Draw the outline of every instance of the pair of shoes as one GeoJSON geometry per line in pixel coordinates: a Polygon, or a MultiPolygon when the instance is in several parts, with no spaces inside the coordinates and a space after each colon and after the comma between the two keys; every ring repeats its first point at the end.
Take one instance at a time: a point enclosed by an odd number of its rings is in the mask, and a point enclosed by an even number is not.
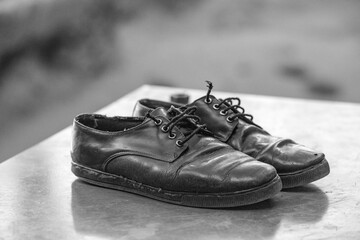
{"type": "Polygon", "coordinates": [[[100,186],[134,193],[167,202],[186,206],[212,208],[234,207],[256,203],[272,197],[282,189],[282,180],[289,187],[302,185],[320,178],[329,173],[329,167],[322,153],[310,158],[310,150],[300,146],[289,140],[284,140],[272,137],[249,119],[249,115],[244,114],[239,104],[234,106],[229,99],[219,100],[210,95],[211,87],[207,95],[188,105],[182,105],[146,99],[139,100],[134,110],[135,117],[109,117],[97,114],[81,114],[74,119],[72,149],[72,170],[75,175],[86,182],[100,186]]]}

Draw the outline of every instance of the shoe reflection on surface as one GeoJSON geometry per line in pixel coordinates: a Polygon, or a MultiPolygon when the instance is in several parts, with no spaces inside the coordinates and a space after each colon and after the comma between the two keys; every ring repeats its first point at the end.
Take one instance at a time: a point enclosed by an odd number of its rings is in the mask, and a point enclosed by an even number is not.
{"type": "Polygon", "coordinates": [[[297,224],[305,223],[309,224],[319,222],[327,211],[329,202],[325,193],[313,184],[281,192],[273,198],[256,204],[228,209],[208,209],[185,207],[166,203],[129,193],[94,186],[77,179],[72,184],[72,197],[71,201],[74,226],[77,232],[91,236],[132,239],[145,239],[155,237],[159,239],[189,239],[205,239],[220,238],[224,239],[235,238],[247,239],[272,238],[276,235],[280,227],[291,228],[297,224]]]}

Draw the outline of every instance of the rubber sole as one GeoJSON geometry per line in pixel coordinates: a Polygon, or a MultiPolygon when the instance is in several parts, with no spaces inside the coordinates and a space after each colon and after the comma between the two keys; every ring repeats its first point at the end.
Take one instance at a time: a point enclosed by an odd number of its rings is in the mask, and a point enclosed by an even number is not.
{"type": "Polygon", "coordinates": [[[250,190],[227,193],[200,193],[178,192],[170,191],[143,184],[123,177],[92,169],[72,162],[72,172],[80,179],[91,184],[107,188],[133,193],[158,200],[174,204],[193,207],[208,208],[224,208],[242,206],[259,202],[270,198],[282,190],[282,184],[280,178],[278,175],[268,183],[250,190]]]}
{"type": "Polygon", "coordinates": [[[289,173],[283,174],[279,173],[283,186],[283,189],[290,188],[292,188],[305,185],[312,182],[320,179],[324,177],[330,173],[330,168],[328,163],[326,159],[323,159],[321,162],[304,170],[293,173],[289,173]]]}

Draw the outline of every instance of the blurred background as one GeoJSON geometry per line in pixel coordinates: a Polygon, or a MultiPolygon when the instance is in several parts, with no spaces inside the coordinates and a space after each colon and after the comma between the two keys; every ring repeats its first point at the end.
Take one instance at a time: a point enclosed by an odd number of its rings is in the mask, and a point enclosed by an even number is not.
{"type": "Polygon", "coordinates": [[[216,91],[222,91],[337,101],[360,102],[360,0],[180,0],[0,0],[0,162],[16,154],[71,124],[73,117],[78,113],[95,111],[143,84],[152,84],[179,87],[205,89],[205,80],[213,81],[216,91]]]}

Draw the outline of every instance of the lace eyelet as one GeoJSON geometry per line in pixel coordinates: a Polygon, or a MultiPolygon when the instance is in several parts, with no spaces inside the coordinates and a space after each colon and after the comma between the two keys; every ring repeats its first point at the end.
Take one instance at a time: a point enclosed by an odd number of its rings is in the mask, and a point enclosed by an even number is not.
{"type": "Polygon", "coordinates": [[[182,147],[183,146],[183,142],[181,140],[177,140],[175,143],[178,147],[182,147]]]}
{"type": "Polygon", "coordinates": [[[163,131],[164,132],[168,132],[169,128],[164,125],[161,127],[162,132],[163,131]]]}
{"type": "Polygon", "coordinates": [[[205,103],[210,104],[212,102],[212,98],[209,97],[209,101],[206,97],[204,100],[205,103]]]}
{"type": "Polygon", "coordinates": [[[218,110],[220,109],[219,104],[214,104],[213,107],[213,109],[218,110]]]}
{"type": "Polygon", "coordinates": [[[220,115],[224,116],[228,114],[228,112],[223,110],[222,110],[218,113],[220,113],[220,115]]]}
{"type": "Polygon", "coordinates": [[[163,121],[161,120],[163,119],[157,119],[157,121],[155,121],[155,125],[159,126],[160,125],[161,125],[163,121]]]}
{"type": "Polygon", "coordinates": [[[226,118],[227,122],[232,123],[234,120],[234,118],[233,118],[229,116],[229,117],[226,118]]]}
{"type": "Polygon", "coordinates": [[[168,136],[169,139],[175,139],[177,135],[174,133],[170,133],[168,136]]]}

